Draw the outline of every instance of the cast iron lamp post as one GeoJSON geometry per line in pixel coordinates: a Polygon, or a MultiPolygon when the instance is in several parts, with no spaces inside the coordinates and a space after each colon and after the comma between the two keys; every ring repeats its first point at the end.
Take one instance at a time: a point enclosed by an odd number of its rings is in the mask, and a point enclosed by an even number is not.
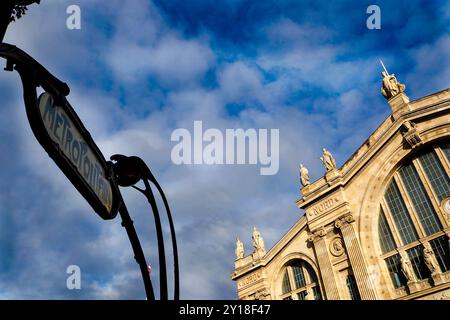
{"type": "Polygon", "coordinates": [[[118,186],[127,187],[131,186],[142,193],[147,199],[152,209],[155,221],[158,245],[159,260],[160,290],[160,300],[168,300],[166,263],[165,254],[164,242],[161,224],[161,220],[155,198],[149,182],[153,183],[159,192],[161,196],[167,213],[171,235],[172,245],[174,260],[174,300],[179,300],[179,276],[178,253],[175,231],[172,217],[168,202],[164,193],[161,187],[147,165],[141,158],[134,156],[129,157],[117,154],[110,157],[114,163],[113,169],[118,186]],[[134,185],[141,180],[144,182],[145,189],[141,189],[134,185]]]}
{"type": "MultiPolygon", "coordinates": [[[[22,81],[25,106],[28,119],[33,132],[37,140],[66,176],[100,216],[106,220],[113,219],[119,210],[122,221],[122,226],[126,229],[136,260],[140,268],[148,301],[155,299],[147,263],[139,239],[128,211],[119,190],[118,185],[125,186],[131,186],[143,178],[146,189],[141,191],[147,196],[154,212],[158,238],[159,256],[164,258],[160,261],[161,299],[167,299],[167,282],[164,250],[160,220],[156,202],[150,187],[149,181],[155,185],[162,196],[168,215],[172,237],[174,260],[175,285],[174,298],[179,300],[179,284],[177,247],[172,218],[167,200],[160,186],[143,161],[136,157],[126,157],[117,155],[112,158],[116,163],[106,160],[89,133],[66,98],[70,92],[69,86],[55,77],[45,68],[25,52],[14,46],[2,42],[10,21],[20,18],[25,12],[27,5],[41,2],[38,0],[0,0],[0,57],[6,59],[6,71],[18,71],[22,81]],[[92,180],[84,175],[82,170],[77,167],[77,163],[67,153],[66,147],[50,135],[48,124],[41,113],[41,108],[48,108],[49,112],[58,113],[59,120],[64,119],[72,124],[72,129],[78,133],[80,141],[91,151],[91,156],[85,158],[88,162],[93,161],[99,168],[97,173],[99,180],[92,180]],[[39,86],[46,92],[38,98],[37,92],[39,86]],[[42,101],[53,101],[49,104],[43,104],[42,101]]],[[[75,138],[71,132],[71,142],[75,138]]]]}
{"type": "Polygon", "coordinates": [[[0,3],[0,42],[2,42],[8,26],[10,22],[20,18],[23,14],[24,15],[28,5],[35,3],[39,4],[41,0],[1,0],[0,3]]]}

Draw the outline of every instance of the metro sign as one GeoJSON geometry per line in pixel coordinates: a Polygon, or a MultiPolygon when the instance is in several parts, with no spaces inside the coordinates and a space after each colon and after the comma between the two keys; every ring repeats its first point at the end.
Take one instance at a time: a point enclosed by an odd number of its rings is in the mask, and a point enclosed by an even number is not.
{"type": "Polygon", "coordinates": [[[16,70],[20,75],[23,86],[24,99],[27,117],[32,130],[39,143],[80,193],[88,202],[97,214],[106,220],[115,218],[122,201],[120,193],[111,168],[112,163],[106,161],[103,155],[93,140],[91,136],[66,98],[70,91],[69,86],[54,76],[38,62],[22,50],[10,44],[0,43],[0,57],[5,58],[7,62],[5,70],[10,71],[16,70]],[[46,92],[37,97],[37,87],[41,88],[46,92]]]}
{"type": "Polygon", "coordinates": [[[78,188],[82,194],[94,208],[100,216],[106,219],[114,217],[113,188],[108,178],[108,174],[105,167],[96,150],[91,147],[93,145],[84,137],[85,133],[83,129],[76,125],[77,119],[71,119],[70,114],[61,107],[55,104],[53,97],[49,93],[45,92],[39,98],[38,103],[41,120],[46,132],[52,143],[57,155],[57,162],[63,162],[68,165],[66,170],[70,169],[71,173],[75,175],[76,179],[74,185],[83,187],[78,188]]]}

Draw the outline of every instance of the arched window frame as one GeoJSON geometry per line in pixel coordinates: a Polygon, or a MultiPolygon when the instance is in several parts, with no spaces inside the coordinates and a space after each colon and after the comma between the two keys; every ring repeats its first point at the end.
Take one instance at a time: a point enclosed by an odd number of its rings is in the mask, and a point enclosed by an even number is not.
{"type": "MultiPolygon", "coordinates": [[[[396,256],[401,252],[412,252],[416,248],[420,247],[425,243],[431,243],[442,237],[449,236],[442,230],[449,226],[449,223],[446,221],[441,208],[441,204],[418,158],[421,154],[410,160],[414,167],[426,192],[439,221],[441,224],[441,230],[427,236],[423,227],[420,221],[419,216],[415,209],[409,193],[407,192],[399,171],[401,167],[397,169],[391,178],[389,184],[394,180],[402,195],[402,197],[412,222],[414,228],[418,234],[418,239],[407,244],[403,243],[400,238],[396,223],[394,222],[392,213],[387,203],[384,194],[381,203],[381,209],[384,213],[386,221],[394,240],[396,247],[394,250],[381,254],[381,258],[385,261],[389,258],[396,256]]],[[[446,143],[441,143],[433,146],[431,149],[437,156],[446,173],[450,180],[450,153],[441,149],[441,145],[446,143]]],[[[398,287],[391,281],[394,288],[398,287]]],[[[441,262],[438,263],[443,267],[441,262]]]]}
{"type": "Polygon", "coordinates": [[[280,299],[285,300],[302,300],[297,296],[303,292],[308,293],[305,300],[313,300],[317,299],[317,294],[319,294],[319,300],[323,300],[323,294],[319,282],[318,275],[312,267],[307,261],[300,259],[293,259],[284,265],[283,269],[281,273],[281,291],[280,299]],[[298,288],[295,281],[293,266],[298,263],[301,266],[306,284],[306,285],[298,288]],[[283,292],[284,282],[287,273],[289,282],[290,292],[283,292]],[[315,279],[312,279],[310,273],[314,275],[315,279]]]}

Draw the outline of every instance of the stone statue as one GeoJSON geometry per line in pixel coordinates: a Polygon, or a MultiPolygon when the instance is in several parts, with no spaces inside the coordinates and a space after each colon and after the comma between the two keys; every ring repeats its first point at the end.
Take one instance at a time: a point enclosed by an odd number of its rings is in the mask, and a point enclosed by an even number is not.
{"type": "Polygon", "coordinates": [[[395,76],[395,74],[388,74],[387,71],[383,71],[382,74],[383,78],[381,91],[383,95],[386,99],[389,99],[395,96],[400,93],[405,91],[405,85],[399,83],[395,76]]]}
{"type": "Polygon", "coordinates": [[[412,269],[411,264],[411,263],[408,258],[406,258],[402,256],[401,259],[401,270],[405,277],[408,283],[415,280],[412,269]]]}
{"type": "Polygon", "coordinates": [[[264,241],[260,233],[256,228],[255,225],[253,229],[253,233],[252,237],[253,241],[254,252],[261,253],[263,256],[265,253],[265,246],[264,241]]]}
{"type": "Polygon", "coordinates": [[[242,241],[240,241],[239,236],[236,241],[236,251],[235,249],[236,260],[244,258],[244,247],[242,241]]]}
{"type": "Polygon", "coordinates": [[[310,181],[309,172],[307,168],[302,165],[304,164],[300,164],[300,178],[302,186],[304,186],[304,187],[310,184],[310,181]]]}
{"type": "Polygon", "coordinates": [[[428,248],[424,248],[423,255],[424,260],[425,264],[432,274],[435,274],[437,270],[437,267],[435,262],[433,258],[433,251],[428,248]]]}
{"type": "Polygon", "coordinates": [[[320,158],[324,165],[327,171],[327,172],[332,170],[336,169],[336,164],[335,160],[330,152],[324,148],[322,149],[323,153],[323,156],[321,157],[320,158]]]}

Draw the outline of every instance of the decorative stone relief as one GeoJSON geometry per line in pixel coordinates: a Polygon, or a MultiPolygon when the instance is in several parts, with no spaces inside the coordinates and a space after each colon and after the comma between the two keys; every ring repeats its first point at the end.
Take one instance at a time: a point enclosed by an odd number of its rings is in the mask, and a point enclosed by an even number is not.
{"type": "Polygon", "coordinates": [[[332,255],[336,257],[342,256],[343,255],[345,251],[343,242],[341,238],[335,238],[330,242],[329,246],[329,250],[332,255]]]}
{"type": "Polygon", "coordinates": [[[255,300],[262,300],[266,298],[266,297],[270,295],[270,292],[265,288],[263,289],[261,289],[256,292],[255,293],[253,296],[255,300]]]}
{"type": "Polygon", "coordinates": [[[414,148],[421,145],[422,143],[422,139],[416,128],[416,124],[410,121],[406,121],[402,126],[402,131],[401,131],[405,142],[410,148],[414,148]]]}
{"type": "Polygon", "coordinates": [[[338,205],[340,201],[338,197],[334,196],[335,197],[326,198],[328,199],[324,200],[310,209],[307,213],[309,217],[314,217],[319,216],[325,212],[329,211],[337,205],[338,205]]]}
{"type": "Polygon", "coordinates": [[[309,234],[308,241],[313,242],[319,238],[320,238],[324,237],[327,233],[326,229],[323,227],[320,228],[313,231],[309,234]]]}
{"type": "Polygon", "coordinates": [[[336,220],[335,220],[334,224],[335,228],[339,229],[345,224],[346,224],[350,223],[354,221],[352,214],[348,214],[344,216],[336,220]]]}

